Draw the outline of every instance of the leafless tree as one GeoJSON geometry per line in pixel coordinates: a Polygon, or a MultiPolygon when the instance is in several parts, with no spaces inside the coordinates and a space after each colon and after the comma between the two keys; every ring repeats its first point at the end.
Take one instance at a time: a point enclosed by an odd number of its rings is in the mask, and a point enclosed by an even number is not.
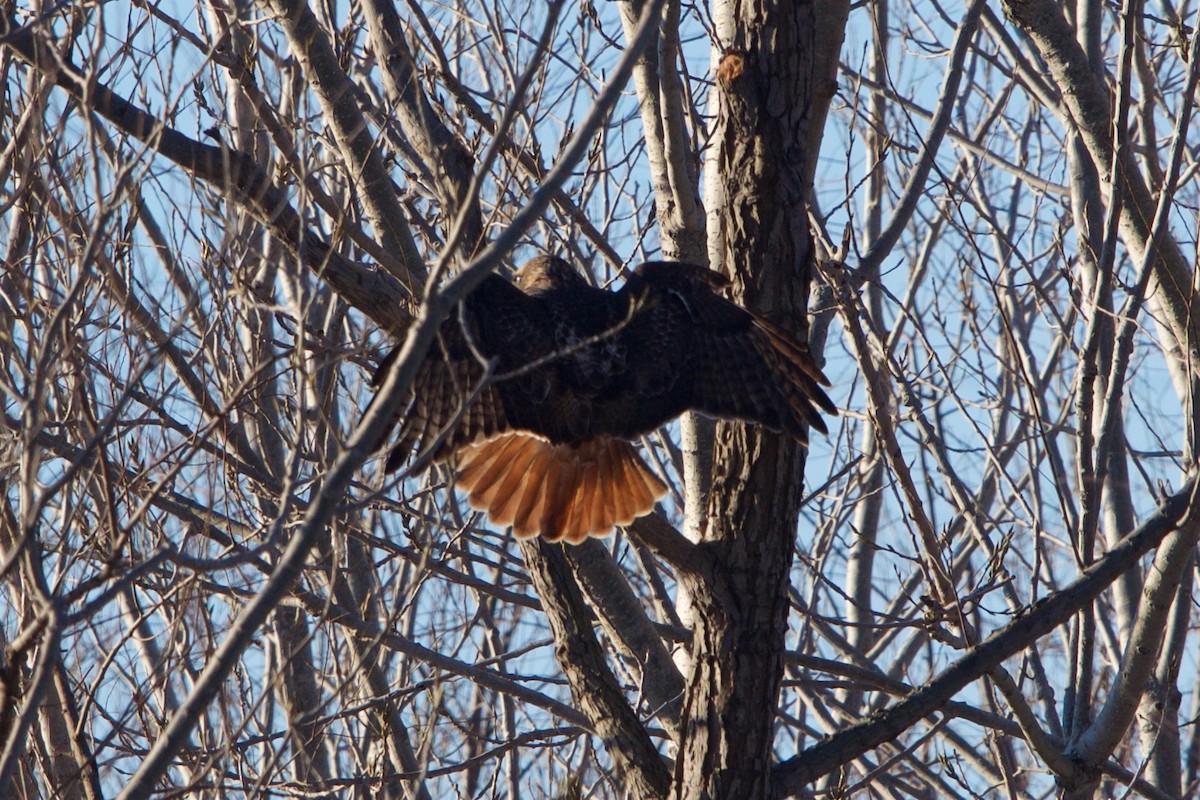
{"type": "Polygon", "coordinates": [[[1193,624],[1200,324],[1196,4],[1001,2],[678,3],[673,0],[307,3],[303,1],[5,5],[0,30],[0,237],[0,580],[0,798],[148,796],[878,798],[1194,797],[1200,786],[1200,638],[1193,624]],[[386,477],[372,453],[443,320],[483,277],[546,250],[583,264],[602,285],[643,259],[704,263],[732,277],[734,298],[794,332],[822,356],[843,413],[809,448],[758,427],[688,416],[640,443],[672,491],[655,512],[608,539],[573,546],[514,540],[455,496],[443,467],[386,477]],[[395,341],[405,346],[372,408],[366,378],[395,341]]]}

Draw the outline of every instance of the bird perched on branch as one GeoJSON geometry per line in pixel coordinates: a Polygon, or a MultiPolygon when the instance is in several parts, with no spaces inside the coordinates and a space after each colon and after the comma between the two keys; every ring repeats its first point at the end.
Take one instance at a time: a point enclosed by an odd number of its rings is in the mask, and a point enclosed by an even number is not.
{"type": "MultiPolygon", "coordinates": [[[[837,409],[821,387],[829,383],[804,346],[788,332],[719,295],[729,279],[707,268],[682,263],[652,262],[637,267],[621,289],[613,292],[591,287],[574,267],[558,257],[538,256],[518,270],[514,283],[493,274],[482,282],[446,321],[417,375],[385,470],[394,471],[415,452],[454,466],[457,487],[498,526],[512,526],[516,535],[579,543],[591,535],[602,536],[650,511],[667,489],[629,443],[688,410],[755,422],[806,442],[806,427],[828,432],[817,408],[834,415],[837,409]]],[[[385,357],[371,383],[380,386],[400,348],[385,357]]]]}

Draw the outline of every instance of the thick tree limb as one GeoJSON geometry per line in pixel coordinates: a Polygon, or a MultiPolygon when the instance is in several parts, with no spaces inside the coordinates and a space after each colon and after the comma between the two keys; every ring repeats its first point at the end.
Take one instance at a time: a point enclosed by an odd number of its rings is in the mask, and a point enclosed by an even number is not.
{"type": "Polygon", "coordinates": [[[647,618],[646,611],[606,547],[597,540],[588,540],[576,546],[565,548],[565,553],[579,587],[593,608],[606,635],[626,661],[636,666],[635,673],[640,682],[639,691],[673,739],[678,735],[679,713],[684,687],[684,681],[655,625],[647,618]]]}

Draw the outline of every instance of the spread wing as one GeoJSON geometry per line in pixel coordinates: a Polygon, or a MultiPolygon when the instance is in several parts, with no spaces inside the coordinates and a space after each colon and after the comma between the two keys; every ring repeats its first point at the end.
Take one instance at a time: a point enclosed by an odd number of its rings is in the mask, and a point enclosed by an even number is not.
{"type": "MultiPolygon", "coordinates": [[[[549,375],[543,367],[521,371],[521,366],[527,367],[552,349],[545,306],[497,275],[486,279],[441,326],[438,337],[414,379],[412,395],[398,416],[399,437],[387,460],[386,471],[394,471],[411,455],[429,451],[439,460],[467,444],[499,435],[514,428],[506,409],[514,401],[504,402],[507,394],[549,395],[549,375]],[[504,381],[486,379],[489,365],[495,375],[521,374],[504,381]]],[[[382,360],[370,383],[377,388],[400,351],[397,347],[382,360]]]]}
{"type": "Polygon", "coordinates": [[[806,441],[806,425],[826,433],[827,429],[818,409],[836,415],[836,407],[821,387],[829,383],[812,359],[807,346],[796,341],[787,331],[737,305],[717,292],[729,283],[721,274],[695,265],[653,261],[638,267],[623,290],[638,297],[636,316],[620,335],[629,354],[626,374],[620,377],[621,390],[613,394],[602,414],[602,432],[629,438],[654,429],[686,410],[696,410],[714,416],[752,421],[806,441]]]}

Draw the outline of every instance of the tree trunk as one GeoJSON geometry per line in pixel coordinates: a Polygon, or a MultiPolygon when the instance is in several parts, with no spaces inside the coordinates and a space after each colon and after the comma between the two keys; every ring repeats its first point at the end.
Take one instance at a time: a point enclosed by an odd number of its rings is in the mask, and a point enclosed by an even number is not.
{"type": "MultiPolygon", "coordinates": [[[[685,697],[684,726],[673,791],[676,798],[726,797],[755,798],[771,796],[770,772],[789,605],[787,589],[803,483],[805,451],[796,441],[757,428],[723,422],[717,426],[712,489],[701,547],[712,548],[718,569],[689,585],[696,613],[693,652],[695,661],[685,697]]],[[[718,172],[720,208],[717,214],[725,270],[733,279],[737,299],[804,337],[812,252],[807,215],[811,151],[809,127],[814,114],[823,115],[828,90],[812,57],[819,32],[814,6],[804,3],[769,6],[733,2],[718,7],[719,40],[728,43],[717,68],[720,108],[709,162],[718,172]]]]}

